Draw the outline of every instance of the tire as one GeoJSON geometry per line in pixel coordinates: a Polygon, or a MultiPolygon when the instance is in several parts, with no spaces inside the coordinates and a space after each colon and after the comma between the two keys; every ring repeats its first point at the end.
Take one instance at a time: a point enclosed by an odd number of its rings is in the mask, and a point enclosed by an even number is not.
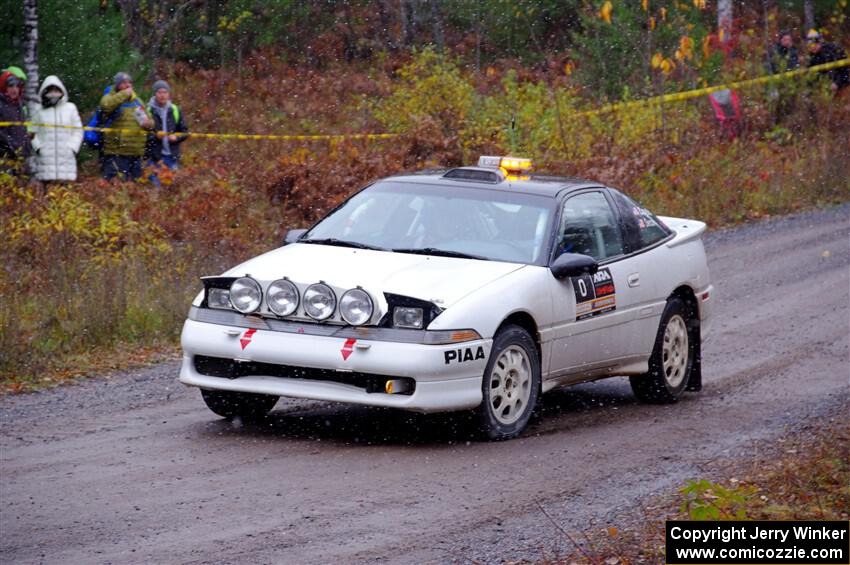
{"type": "Polygon", "coordinates": [[[534,341],[526,330],[518,326],[510,325],[499,331],[494,339],[493,346],[482,381],[483,401],[476,411],[479,432],[488,440],[503,440],[515,437],[526,427],[536,405],[540,392],[541,373],[539,356],[534,341]]]}
{"type": "Polygon", "coordinates": [[[215,390],[201,389],[202,396],[209,409],[216,414],[228,419],[239,418],[246,420],[255,420],[260,419],[269,413],[278,400],[279,396],[239,392],[215,390]]]}
{"type": "Polygon", "coordinates": [[[699,333],[695,326],[696,316],[692,307],[679,298],[675,297],[669,299],[662,315],[657,336],[649,362],[649,372],[643,375],[629,377],[631,388],[639,400],[650,403],[671,403],[676,401],[686,388],[693,371],[698,345],[699,333]]]}

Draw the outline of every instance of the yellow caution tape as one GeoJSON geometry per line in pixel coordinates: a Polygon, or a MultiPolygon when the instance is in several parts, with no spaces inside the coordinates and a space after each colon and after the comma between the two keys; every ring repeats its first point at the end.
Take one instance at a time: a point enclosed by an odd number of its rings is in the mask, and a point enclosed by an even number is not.
{"type": "Polygon", "coordinates": [[[263,140],[308,141],[320,141],[325,140],[338,141],[346,139],[390,139],[401,134],[386,133],[380,134],[343,134],[321,135],[285,135],[263,134],[237,134],[215,133],[183,132],[156,132],[151,130],[82,126],[59,124],[38,123],[27,121],[0,121],[0,127],[14,126],[45,127],[91,131],[97,131],[105,133],[118,133],[125,135],[147,136],[149,134],[159,133],[184,137],[216,139],[263,140]]]}
{"type": "MultiPolygon", "coordinates": [[[[575,113],[572,117],[597,115],[649,105],[681,101],[704,96],[720,90],[739,88],[783,80],[806,74],[825,71],[850,65],[850,57],[838,61],[780,73],[687,91],[662,95],[638,100],[609,104],[596,109],[575,113]]],[[[184,137],[210,139],[307,141],[339,141],[347,139],[364,139],[369,140],[390,139],[401,135],[392,133],[372,134],[299,135],[248,134],[204,133],[189,132],[185,133],[161,132],[184,137]]],[[[81,129],[87,131],[99,131],[105,133],[119,133],[125,135],[139,135],[144,136],[154,132],[145,130],[35,123],[26,121],[0,122],[0,127],[15,126],[42,127],[50,127],[70,129],[81,129]]]]}
{"type": "Polygon", "coordinates": [[[850,65],[850,57],[841,60],[811,67],[804,69],[800,69],[744,80],[692,90],[658,96],[639,100],[609,104],[593,110],[583,111],[572,115],[575,116],[588,116],[597,115],[654,104],[659,105],[668,102],[682,101],[694,98],[705,96],[717,91],[735,88],[739,88],[778,81],[814,72],[820,72],[850,65]]]}

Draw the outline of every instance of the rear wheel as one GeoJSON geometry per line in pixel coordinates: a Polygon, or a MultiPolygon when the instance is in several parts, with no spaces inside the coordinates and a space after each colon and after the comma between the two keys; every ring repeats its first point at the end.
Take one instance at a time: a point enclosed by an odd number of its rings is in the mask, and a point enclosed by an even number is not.
{"type": "Polygon", "coordinates": [[[255,420],[263,417],[272,409],[278,400],[278,396],[249,393],[228,391],[201,389],[202,396],[209,409],[216,414],[228,419],[232,419],[237,417],[247,420],[255,420]]]}
{"type": "Polygon", "coordinates": [[[483,400],[477,411],[479,427],[483,435],[489,439],[496,440],[508,439],[516,436],[525,428],[535,407],[540,392],[540,362],[534,341],[525,329],[514,325],[506,327],[497,334],[493,344],[493,348],[484,374],[482,386],[483,400]]]}
{"type": "Polygon", "coordinates": [[[630,384],[635,395],[644,402],[661,403],[675,402],[686,388],[694,365],[698,333],[691,330],[695,316],[692,308],[679,298],[674,297],[669,300],[662,315],[661,321],[651,357],[649,361],[649,372],[644,375],[630,377],[630,384]]]}

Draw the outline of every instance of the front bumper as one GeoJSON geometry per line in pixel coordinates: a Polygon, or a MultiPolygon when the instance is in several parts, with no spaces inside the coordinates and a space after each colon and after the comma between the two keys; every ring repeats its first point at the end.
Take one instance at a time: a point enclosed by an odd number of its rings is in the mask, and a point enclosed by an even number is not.
{"type": "Polygon", "coordinates": [[[257,393],[299,398],[398,408],[421,412],[436,412],[468,409],[478,406],[482,400],[481,382],[492,344],[491,340],[479,340],[450,345],[430,345],[312,335],[241,327],[190,320],[186,320],[181,338],[184,355],[179,381],[187,385],[209,389],[257,393]],[[196,361],[197,355],[245,363],[284,365],[288,367],[325,370],[332,374],[332,378],[319,380],[301,376],[293,378],[271,374],[254,374],[232,378],[202,374],[196,361]],[[412,394],[388,394],[384,392],[368,392],[354,376],[364,375],[415,379],[415,388],[412,394]]]}

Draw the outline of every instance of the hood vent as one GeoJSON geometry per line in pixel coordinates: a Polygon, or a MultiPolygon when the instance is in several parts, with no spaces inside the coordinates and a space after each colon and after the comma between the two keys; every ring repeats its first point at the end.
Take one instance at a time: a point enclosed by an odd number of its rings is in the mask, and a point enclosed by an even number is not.
{"type": "Polygon", "coordinates": [[[443,175],[443,178],[465,181],[470,181],[497,184],[505,180],[501,172],[490,169],[477,168],[471,167],[461,167],[450,170],[443,175]]]}

